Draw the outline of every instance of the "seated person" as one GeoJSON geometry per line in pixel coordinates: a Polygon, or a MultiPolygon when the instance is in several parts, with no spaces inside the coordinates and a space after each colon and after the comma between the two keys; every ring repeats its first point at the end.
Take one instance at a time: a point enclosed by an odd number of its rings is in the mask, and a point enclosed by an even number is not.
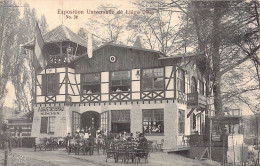
{"type": "Polygon", "coordinates": [[[134,140],[133,135],[133,133],[130,133],[130,135],[127,139],[128,142],[130,142],[134,140]]]}
{"type": "Polygon", "coordinates": [[[81,138],[78,131],[77,133],[76,131],[75,135],[75,139],[81,139],[81,138]]]}
{"type": "Polygon", "coordinates": [[[158,133],[159,131],[159,129],[157,127],[153,126],[152,129],[152,133],[158,133]]]}

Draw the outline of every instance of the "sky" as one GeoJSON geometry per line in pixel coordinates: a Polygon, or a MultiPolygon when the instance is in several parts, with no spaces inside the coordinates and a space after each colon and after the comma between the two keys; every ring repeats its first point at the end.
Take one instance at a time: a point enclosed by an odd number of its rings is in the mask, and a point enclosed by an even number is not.
{"type": "MultiPolygon", "coordinates": [[[[84,14],[77,14],[78,18],[76,19],[73,18],[69,19],[64,16],[64,25],[65,25],[71,29],[72,31],[76,32],[80,29],[79,28],[84,26],[84,24],[89,17],[93,17],[95,15],[87,14],[87,10],[96,10],[98,6],[103,4],[104,5],[111,4],[117,6],[119,6],[119,9],[124,11],[127,10],[133,10],[134,8],[130,0],[16,0],[17,4],[22,6],[26,1],[31,7],[36,9],[39,19],[41,15],[45,15],[47,22],[49,26],[49,30],[53,29],[62,23],[62,15],[58,14],[58,10],[66,10],[64,11],[73,10],[84,11],[84,14]]],[[[72,14],[68,15],[71,16],[75,16],[72,14]]],[[[21,7],[21,11],[23,10],[21,7]]]]}

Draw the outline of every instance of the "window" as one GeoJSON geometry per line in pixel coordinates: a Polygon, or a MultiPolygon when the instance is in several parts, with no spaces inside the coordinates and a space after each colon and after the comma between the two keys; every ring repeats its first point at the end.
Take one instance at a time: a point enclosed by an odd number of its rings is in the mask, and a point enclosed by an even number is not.
{"type": "Polygon", "coordinates": [[[52,73],[54,74],[50,74],[42,75],[42,95],[55,95],[59,94],[59,73],[52,73]]]}
{"type": "Polygon", "coordinates": [[[148,110],[143,110],[143,132],[146,133],[164,133],[164,113],[163,109],[146,109],[148,110]]]}
{"type": "Polygon", "coordinates": [[[153,69],[144,69],[142,75],[142,86],[143,90],[164,90],[164,72],[163,68],[157,68],[153,69]]]}
{"type": "Polygon", "coordinates": [[[185,110],[178,110],[178,128],[179,134],[184,134],[185,132],[185,110]]]}
{"type": "Polygon", "coordinates": [[[73,111],[72,114],[72,126],[73,124],[72,129],[72,133],[74,134],[75,133],[77,129],[81,127],[81,114],[77,112],[73,111]]]}
{"type": "Polygon", "coordinates": [[[191,89],[191,93],[193,93],[197,92],[197,85],[196,80],[193,76],[191,79],[191,86],[190,84],[191,89]]]}
{"type": "Polygon", "coordinates": [[[184,70],[180,69],[178,70],[177,83],[177,90],[184,93],[185,91],[185,74],[184,70]]]}
{"type": "Polygon", "coordinates": [[[124,131],[130,133],[130,110],[111,110],[111,129],[112,133],[118,133],[124,131]]]}
{"type": "Polygon", "coordinates": [[[41,117],[41,124],[40,133],[54,133],[55,123],[55,117],[51,116],[53,117],[41,117]]]}
{"type": "Polygon", "coordinates": [[[93,74],[81,74],[81,88],[82,94],[99,94],[100,92],[100,88],[101,90],[100,85],[101,87],[100,82],[100,73],[97,73],[93,74]]]}
{"type": "Polygon", "coordinates": [[[204,82],[200,80],[199,81],[199,94],[204,95],[205,94],[204,91],[204,82]]]}
{"type": "Polygon", "coordinates": [[[117,92],[126,91],[130,91],[131,87],[131,82],[130,71],[114,71],[116,72],[111,72],[111,92],[117,92]]]}

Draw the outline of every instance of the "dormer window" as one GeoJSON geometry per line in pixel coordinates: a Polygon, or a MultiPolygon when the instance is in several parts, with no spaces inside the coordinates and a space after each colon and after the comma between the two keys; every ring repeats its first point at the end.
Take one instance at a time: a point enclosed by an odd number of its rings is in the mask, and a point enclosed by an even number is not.
{"type": "Polygon", "coordinates": [[[130,71],[114,71],[116,72],[111,72],[111,92],[130,92],[131,90],[131,82],[130,71]]]}

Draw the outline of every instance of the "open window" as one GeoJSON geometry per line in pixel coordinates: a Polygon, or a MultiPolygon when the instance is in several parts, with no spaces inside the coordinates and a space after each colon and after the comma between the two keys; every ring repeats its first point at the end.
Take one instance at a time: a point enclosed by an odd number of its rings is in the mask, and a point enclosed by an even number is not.
{"type": "Polygon", "coordinates": [[[163,68],[155,68],[153,69],[143,69],[142,74],[142,89],[146,91],[147,90],[164,90],[164,72],[163,68]]]}
{"type": "Polygon", "coordinates": [[[49,116],[51,117],[41,117],[41,122],[40,133],[54,133],[55,123],[55,117],[53,116],[49,116]]]}
{"type": "Polygon", "coordinates": [[[143,111],[143,132],[146,133],[164,133],[164,113],[163,109],[146,109],[144,110],[143,111]]]}
{"type": "Polygon", "coordinates": [[[111,72],[111,92],[130,92],[131,88],[131,82],[130,71],[114,71],[116,72],[111,72]]]}
{"type": "Polygon", "coordinates": [[[81,90],[82,94],[100,94],[101,85],[100,78],[100,73],[96,73],[92,74],[81,74],[81,90]]]}

